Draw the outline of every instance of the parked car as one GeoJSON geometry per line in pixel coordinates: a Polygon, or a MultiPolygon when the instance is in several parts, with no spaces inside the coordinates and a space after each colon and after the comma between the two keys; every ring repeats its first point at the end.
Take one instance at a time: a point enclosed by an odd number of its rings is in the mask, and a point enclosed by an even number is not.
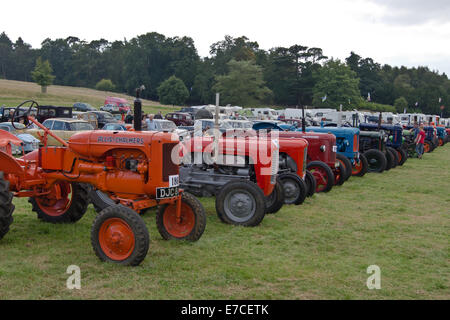
{"type": "MultiPolygon", "coordinates": [[[[42,123],[45,127],[51,130],[55,134],[62,139],[66,141],[73,135],[78,132],[90,130],[94,130],[93,126],[86,121],[78,119],[68,118],[52,118],[46,120],[42,123]]],[[[28,129],[27,132],[38,138],[44,134],[43,130],[39,129],[28,129]]],[[[53,146],[60,146],[61,144],[55,139],[49,135],[48,138],[48,145],[53,146]]]]}
{"type": "Polygon", "coordinates": [[[126,125],[118,123],[107,123],[102,129],[102,130],[119,131],[127,131],[128,129],[126,125]]]}
{"type": "Polygon", "coordinates": [[[86,112],[89,111],[96,111],[97,109],[92,106],[91,105],[87,103],[78,102],[74,104],[72,108],[73,108],[74,111],[86,112]]]}
{"type": "Polygon", "coordinates": [[[105,100],[104,104],[105,106],[111,104],[116,106],[119,108],[118,112],[122,113],[126,113],[131,110],[130,106],[127,100],[123,98],[113,97],[107,97],[105,100]]]}
{"type": "MultiPolygon", "coordinates": [[[[0,130],[8,131],[18,137],[22,141],[23,145],[23,149],[25,153],[27,153],[39,148],[39,144],[40,140],[37,139],[33,136],[25,131],[25,125],[15,122],[13,127],[12,122],[5,122],[0,124],[0,130]]],[[[12,145],[12,154],[20,154],[22,151],[20,147],[12,145]]]]}
{"type": "Polygon", "coordinates": [[[46,120],[52,118],[71,118],[73,117],[72,112],[72,107],[52,106],[39,106],[36,117],[39,122],[42,123],[46,120]]]}
{"type": "Polygon", "coordinates": [[[165,132],[172,132],[177,134],[180,138],[180,140],[183,140],[186,136],[190,136],[188,130],[178,128],[172,121],[161,119],[155,119],[153,120],[155,123],[156,131],[165,132]]]}
{"type": "Polygon", "coordinates": [[[101,129],[103,128],[105,124],[110,123],[119,123],[119,122],[111,113],[103,111],[91,111],[86,113],[81,115],[80,114],[80,118],[91,123],[91,125],[94,117],[95,117],[97,122],[97,127],[96,125],[95,129],[101,129]]]}
{"type": "Polygon", "coordinates": [[[166,114],[165,119],[174,122],[176,126],[190,126],[194,125],[194,121],[192,116],[188,113],[176,112],[172,112],[174,113],[170,113],[166,114]]]}
{"type": "Polygon", "coordinates": [[[119,106],[115,104],[107,104],[101,107],[100,108],[101,111],[104,111],[112,113],[118,113],[119,111],[119,106]]]}
{"type": "MultiPolygon", "coordinates": [[[[11,118],[16,108],[12,107],[7,107],[3,106],[1,107],[0,108],[0,122],[7,122],[12,120],[11,118]]],[[[19,116],[23,116],[23,114],[29,109],[21,108],[16,116],[21,117],[19,116]]],[[[36,108],[32,108],[30,114],[30,115],[35,116],[36,116],[37,112],[37,109],[36,108]]]]}

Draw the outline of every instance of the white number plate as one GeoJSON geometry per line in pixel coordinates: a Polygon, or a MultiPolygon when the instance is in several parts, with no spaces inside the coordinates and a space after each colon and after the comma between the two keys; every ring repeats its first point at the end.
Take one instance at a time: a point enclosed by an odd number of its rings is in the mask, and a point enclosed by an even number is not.
{"type": "Polygon", "coordinates": [[[169,176],[169,187],[175,187],[179,186],[179,175],[171,175],[173,176],[169,176]]]}
{"type": "Polygon", "coordinates": [[[334,146],[333,147],[332,149],[335,154],[337,151],[337,146],[336,145],[334,146]]]}

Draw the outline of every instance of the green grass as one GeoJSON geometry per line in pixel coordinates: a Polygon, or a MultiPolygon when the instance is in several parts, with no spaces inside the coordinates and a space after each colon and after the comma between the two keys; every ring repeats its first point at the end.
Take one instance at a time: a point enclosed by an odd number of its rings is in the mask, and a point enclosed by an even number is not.
{"type": "Polygon", "coordinates": [[[235,227],[221,223],[215,214],[214,199],[202,199],[208,218],[206,230],[202,238],[196,243],[163,241],[156,229],[154,210],[144,215],[151,237],[150,251],[140,267],[124,267],[100,262],[93,252],[90,243],[90,229],[95,213],[91,205],[84,219],[73,225],[52,225],[38,221],[26,199],[15,199],[15,219],[10,231],[0,242],[0,299],[449,299],[449,243],[450,171],[449,166],[450,144],[424,156],[424,160],[410,159],[403,166],[381,174],[369,174],[362,178],[353,177],[341,187],[334,188],[330,193],[314,195],[301,206],[286,206],[277,214],[267,216],[258,228],[235,227]],[[81,268],[82,290],[66,290],[67,267],[74,264],[81,268]],[[368,290],[366,268],[374,264],[381,268],[381,290],[368,290]]]}
{"type": "MultiPolygon", "coordinates": [[[[97,108],[103,105],[107,96],[116,96],[126,98],[130,104],[133,104],[134,98],[126,95],[117,93],[100,91],[86,88],[62,86],[52,86],[48,87],[48,91],[45,95],[40,92],[40,87],[34,83],[28,82],[5,80],[0,79],[0,106],[5,105],[9,107],[14,107],[26,100],[35,100],[41,105],[71,106],[76,102],[86,102],[97,108]]],[[[161,105],[159,102],[142,99],[144,113],[156,113],[160,110],[163,114],[181,109],[179,106],[173,106],[161,105]]]]}

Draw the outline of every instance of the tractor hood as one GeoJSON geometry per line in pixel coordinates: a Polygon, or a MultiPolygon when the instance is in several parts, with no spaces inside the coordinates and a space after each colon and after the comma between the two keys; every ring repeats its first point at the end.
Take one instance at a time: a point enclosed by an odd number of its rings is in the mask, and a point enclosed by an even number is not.
{"type": "Polygon", "coordinates": [[[22,144],[22,140],[9,132],[2,130],[0,130],[0,147],[5,147],[11,143],[17,146],[21,146],[22,144]]]}

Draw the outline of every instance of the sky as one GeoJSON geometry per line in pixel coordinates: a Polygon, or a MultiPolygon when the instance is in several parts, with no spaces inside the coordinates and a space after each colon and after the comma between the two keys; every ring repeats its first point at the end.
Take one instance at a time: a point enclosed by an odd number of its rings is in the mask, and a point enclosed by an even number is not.
{"type": "Polygon", "coordinates": [[[322,48],[326,56],[344,60],[353,51],[364,58],[370,57],[380,64],[389,64],[393,66],[427,66],[431,69],[450,75],[450,0],[241,0],[183,0],[160,1],[146,0],[98,0],[58,1],[43,0],[35,1],[2,1],[0,8],[0,32],[4,31],[14,41],[19,37],[37,49],[45,38],[53,39],[74,36],[89,41],[103,38],[110,41],[128,39],[149,32],[157,32],[169,37],[188,36],[194,39],[199,55],[204,57],[209,55],[209,48],[212,43],[223,40],[225,35],[236,37],[244,35],[252,41],[257,41],[263,50],[279,46],[288,47],[295,44],[322,48]]]}

